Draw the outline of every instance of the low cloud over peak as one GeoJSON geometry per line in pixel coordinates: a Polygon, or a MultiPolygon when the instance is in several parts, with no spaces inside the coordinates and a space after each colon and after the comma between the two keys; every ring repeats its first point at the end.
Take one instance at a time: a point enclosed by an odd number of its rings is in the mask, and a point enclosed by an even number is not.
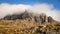
{"type": "Polygon", "coordinates": [[[0,18],[2,18],[7,15],[10,14],[17,13],[21,13],[25,11],[25,10],[29,10],[27,11],[35,13],[41,14],[39,13],[44,13],[48,16],[54,17],[52,18],[58,21],[60,20],[60,16],[59,13],[60,15],[60,10],[57,10],[53,8],[55,7],[51,4],[45,4],[47,3],[38,4],[31,5],[19,4],[13,4],[1,3],[0,6],[0,18]]]}

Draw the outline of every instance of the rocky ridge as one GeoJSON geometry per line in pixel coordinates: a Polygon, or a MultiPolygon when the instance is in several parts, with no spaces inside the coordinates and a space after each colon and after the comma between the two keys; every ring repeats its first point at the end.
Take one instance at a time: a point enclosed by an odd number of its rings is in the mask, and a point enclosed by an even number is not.
{"type": "Polygon", "coordinates": [[[7,15],[3,18],[0,20],[14,20],[18,19],[22,20],[23,19],[34,20],[35,22],[39,22],[42,23],[47,22],[52,23],[50,22],[56,21],[50,16],[46,16],[46,14],[42,13],[41,14],[37,16],[32,14],[33,13],[29,13],[27,10],[24,12],[19,14],[7,15]]]}

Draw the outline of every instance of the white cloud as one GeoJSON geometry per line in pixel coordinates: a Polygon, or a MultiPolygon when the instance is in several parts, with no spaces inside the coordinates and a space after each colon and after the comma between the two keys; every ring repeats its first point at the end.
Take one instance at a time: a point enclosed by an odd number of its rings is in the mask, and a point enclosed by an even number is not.
{"type": "Polygon", "coordinates": [[[44,4],[46,3],[42,4],[35,5],[30,9],[34,12],[37,13],[41,14],[39,13],[44,13],[48,16],[54,17],[52,18],[58,21],[60,21],[60,17],[59,13],[60,15],[60,10],[58,10],[54,9],[54,6],[50,4],[44,4]]]}
{"type": "Polygon", "coordinates": [[[60,10],[52,9],[55,7],[53,5],[49,4],[44,4],[46,3],[40,4],[29,5],[19,4],[11,4],[3,3],[1,4],[0,5],[0,18],[3,17],[8,14],[19,13],[26,11],[24,10],[26,9],[31,12],[37,13],[41,14],[39,13],[44,13],[49,16],[52,16],[55,20],[59,21],[60,20],[60,16],[59,13],[60,15],[60,10]]]}
{"type": "Polygon", "coordinates": [[[22,4],[15,4],[11,5],[11,4],[2,3],[1,5],[0,3],[0,17],[3,17],[8,14],[19,13],[20,11],[20,13],[25,11],[26,8],[27,10],[30,6],[22,4]]]}

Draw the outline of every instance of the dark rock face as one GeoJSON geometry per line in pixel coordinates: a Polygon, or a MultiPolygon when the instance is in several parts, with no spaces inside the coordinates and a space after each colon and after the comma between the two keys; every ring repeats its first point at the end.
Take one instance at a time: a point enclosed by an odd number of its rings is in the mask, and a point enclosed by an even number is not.
{"type": "Polygon", "coordinates": [[[40,16],[41,23],[47,22],[46,21],[46,15],[42,13],[40,16]]]}
{"type": "Polygon", "coordinates": [[[38,22],[38,19],[37,18],[39,17],[35,16],[34,17],[35,22],[38,22]]]}
{"type": "Polygon", "coordinates": [[[22,19],[31,18],[33,16],[30,14],[26,11],[26,12],[20,14],[8,15],[3,18],[3,19],[7,20],[11,20],[22,19]]]}
{"type": "Polygon", "coordinates": [[[2,19],[5,19],[10,20],[11,16],[9,15],[6,16],[2,19]]]}
{"type": "Polygon", "coordinates": [[[53,20],[51,16],[48,17],[48,22],[52,22],[53,20]]]}
{"type": "Polygon", "coordinates": [[[22,15],[8,15],[6,16],[2,19],[9,20],[13,20],[18,19],[22,19],[21,16],[22,15]]]}

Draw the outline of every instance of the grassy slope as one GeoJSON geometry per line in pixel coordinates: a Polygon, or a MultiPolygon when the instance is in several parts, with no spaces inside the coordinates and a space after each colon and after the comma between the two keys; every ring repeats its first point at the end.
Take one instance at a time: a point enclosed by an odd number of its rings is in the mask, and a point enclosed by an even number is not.
{"type": "Polygon", "coordinates": [[[46,32],[57,31],[52,29],[56,29],[56,24],[52,24],[51,22],[51,24],[47,24],[47,23],[43,25],[44,24],[37,23],[36,24],[34,20],[29,21],[27,20],[1,20],[0,23],[0,34],[39,34],[41,32],[37,32],[37,30],[39,27],[40,26],[44,26],[45,25],[47,27],[42,27],[42,32],[44,32],[44,31],[46,32]],[[49,30],[49,28],[50,28],[50,29],[49,30]]]}

